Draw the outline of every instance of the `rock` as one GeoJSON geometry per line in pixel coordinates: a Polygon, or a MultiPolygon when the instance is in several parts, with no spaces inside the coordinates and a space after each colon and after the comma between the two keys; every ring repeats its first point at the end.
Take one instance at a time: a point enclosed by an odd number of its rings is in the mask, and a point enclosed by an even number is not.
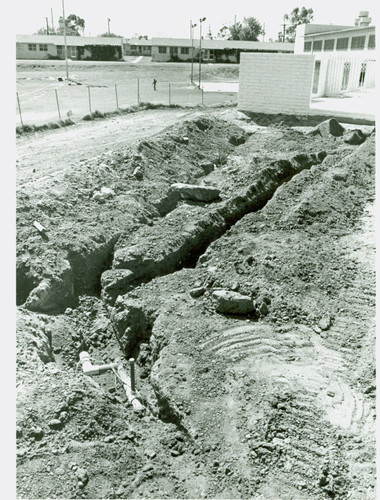
{"type": "Polygon", "coordinates": [[[323,331],[327,330],[330,328],[331,324],[331,318],[329,314],[325,314],[321,319],[318,324],[319,328],[323,331]]]}
{"type": "Polygon", "coordinates": [[[170,191],[178,193],[183,200],[187,200],[205,202],[209,202],[218,199],[220,194],[220,190],[216,188],[209,186],[192,185],[192,184],[177,183],[170,186],[170,191]]]}
{"type": "Polygon", "coordinates": [[[83,468],[78,468],[76,471],[76,476],[78,480],[78,482],[82,482],[83,484],[83,485],[87,484],[89,477],[87,470],[83,468]]]}
{"type": "Polygon", "coordinates": [[[213,171],[214,171],[215,167],[215,164],[212,162],[207,161],[203,161],[198,164],[198,165],[203,171],[205,176],[206,175],[207,175],[213,171]]]}
{"type": "Polygon", "coordinates": [[[341,172],[337,172],[333,174],[333,179],[337,181],[346,181],[348,176],[347,172],[343,171],[341,172]]]}
{"type": "Polygon", "coordinates": [[[332,118],[325,121],[321,123],[314,129],[309,133],[313,134],[317,134],[319,133],[322,137],[326,138],[333,137],[338,137],[342,136],[345,130],[339,123],[336,119],[332,118]]]}
{"type": "Polygon", "coordinates": [[[125,487],[121,486],[117,489],[116,494],[119,497],[123,495],[124,493],[124,488],[125,487]]]}
{"type": "Polygon", "coordinates": [[[145,449],[144,453],[148,458],[152,459],[156,457],[157,455],[155,451],[153,450],[148,450],[150,449],[146,450],[145,449]]]}
{"type": "Polygon", "coordinates": [[[234,135],[229,138],[230,145],[231,144],[237,146],[245,143],[246,141],[246,139],[244,135],[234,135]]]}
{"type": "Polygon", "coordinates": [[[106,436],[104,439],[104,442],[107,443],[111,443],[115,441],[115,436],[113,435],[108,435],[110,436],[106,436]]]}
{"type": "Polygon", "coordinates": [[[95,191],[92,198],[96,201],[103,201],[114,196],[115,196],[115,192],[111,189],[106,187],[102,187],[100,191],[95,191]]]}
{"type": "Polygon", "coordinates": [[[183,136],[185,137],[182,137],[181,142],[185,144],[188,144],[189,142],[189,138],[187,136],[183,136]]]}
{"type": "Polygon", "coordinates": [[[149,463],[147,464],[142,468],[142,472],[147,472],[153,470],[154,468],[152,464],[149,463]]]}
{"type": "Polygon", "coordinates": [[[58,429],[61,428],[62,424],[61,420],[59,419],[51,419],[48,424],[50,428],[54,429],[58,429]]]}
{"type": "Polygon", "coordinates": [[[217,300],[216,311],[220,313],[231,314],[246,314],[250,313],[254,311],[254,305],[252,299],[248,296],[242,295],[236,292],[225,290],[219,290],[212,293],[213,297],[217,300]]]}
{"type": "Polygon", "coordinates": [[[318,483],[320,487],[324,487],[324,486],[328,485],[329,481],[327,477],[324,475],[322,475],[319,480],[319,483],[318,483]]]}
{"type": "Polygon", "coordinates": [[[366,135],[359,129],[358,129],[348,132],[344,135],[344,139],[343,139],[345,143],[353,145],[359,145],[363,143],[366,139],[366,135]]]}
{"type": "Polygon", "coordinates": [[[37,427],[33,427],[31,430],[31,434],[36,440],[40,440],[44,436],[44,432],[42,428],[38,426],[37,427]]]}
{"type": "Polygon", "coordinates": [[[143,178],[143,171],[141,167],[139,166],[135,168],[132,175],[138,180],[142,180],[143,178]]]}
{"type": "Polygon", "coordinates": [[[267,304],[264,302],[262,302],[259,307],[258,310],[260,315],[262,316],[266,316],[269,312],[269,310],[267,304]]]}
{"type": "Polygon", "coordinates": [[[205,293],[206,289],[206,288],[202,286],[202,287],[193,288],[189,293],[191,297],[196,298],[200,297],[201,296],[205,293]]]}

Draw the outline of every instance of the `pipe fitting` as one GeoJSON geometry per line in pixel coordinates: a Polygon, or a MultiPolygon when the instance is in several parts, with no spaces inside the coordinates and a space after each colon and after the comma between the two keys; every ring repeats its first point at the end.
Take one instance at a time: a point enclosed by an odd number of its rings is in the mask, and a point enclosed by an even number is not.
{"type": "Polygon", "coordinates": [[[117,368],[118,365],[115,363],[106,364],[102,365],[92,365],[88,352],[82,351],[80,354],[80,361],[82,365],[83,371],[84,374],[89,376],[98,375],[117,368]]]}

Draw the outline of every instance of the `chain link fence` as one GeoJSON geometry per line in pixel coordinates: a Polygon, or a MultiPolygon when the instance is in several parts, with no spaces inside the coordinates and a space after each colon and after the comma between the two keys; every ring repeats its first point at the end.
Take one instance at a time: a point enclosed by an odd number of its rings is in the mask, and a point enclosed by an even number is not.
{"type": "Polygon", "coordinates": [[[16,125],[40,125],[69,118],[75,121],[97,112],[104,114],[125,109],[144,103],[150,103],[156,105],[195,107],[200,106],[237,105],[237,92],[232,90],[227,86],[226,91],[206,91],[188,82],[181,83],[166,81],[159,81],[154,91],[153,82],[137,77],[134,81],[120,82],[106,86],[86,85],[73,81],[66,81],[54,86],[50,85],[29,91],[16,92],[16,125]]]}

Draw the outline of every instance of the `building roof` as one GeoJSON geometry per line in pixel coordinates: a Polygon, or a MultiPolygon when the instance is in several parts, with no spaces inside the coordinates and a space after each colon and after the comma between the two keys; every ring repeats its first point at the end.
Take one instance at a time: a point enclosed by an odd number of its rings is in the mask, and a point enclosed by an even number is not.
{"type": "Polygon", "coordinates": [[[306,27],[304,37],[330,34],[334,33],[338,34],[348,32],[361,31],[366,30],[368,31],[375,30],[375,25],[363,26],[345,26],[323,25],[311,25],[307,24],[306,27]]]}
{"type": "MultiPolygon", "coordinates": [[[[207,49],[246,49],[261,51],[277,51],[294,52],[294,43],[266,42],[243,41],[239,40],[206,39],[202,39],[202,48],[207,49]]],[[[190,39],[170,38],[152,38],[152,46],[166,46],[189,47],[193,46],[195,47],[199,46],[199,39],[193,39],[193,43],[190,39]]]]}
{"type": "Polygon", "coordinates": [[[139,39],[133,38],[131,39],[125,39],[125,43],[136,46],[140,45],[141,46],[152,46],[152,39],[139,39]]]}
{"type": "MultiPolygon", "coordinates": [[[[119,46],[122,44],[123,38],[121,37],[93,37],[71,36],[66,36],[66,42],[68,46],[75,46],[98,45],[106,45],[119,46]]],[[[32,43],[43,44],[64,45],[64,35],[16,35],[16,43],[32,43]]]]}

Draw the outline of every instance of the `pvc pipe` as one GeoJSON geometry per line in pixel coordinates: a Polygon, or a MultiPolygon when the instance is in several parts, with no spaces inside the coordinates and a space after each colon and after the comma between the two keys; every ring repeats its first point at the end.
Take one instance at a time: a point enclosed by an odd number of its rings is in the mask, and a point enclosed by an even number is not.
{"type": "Polygon", "coordinates": [[[80,352],[80,361],[82,365],[84,374],[89,376],[101,374],[113,369],[113,368],[117,368],[117,364],[115,363],[100,365],[92,365],[89,354],[85,351],[80,352]]]}
{"type": "Polygon", "coordinates": [[[133,406],[134,410],[139,411],[146,409],[141,403],[138,398],[139,398],[138,393],[132,390],[131,385],[131,380],[120,364],[117,369],[119,377],[123,384],[124,389],[126,393],[128,400],[133,406]]]}

